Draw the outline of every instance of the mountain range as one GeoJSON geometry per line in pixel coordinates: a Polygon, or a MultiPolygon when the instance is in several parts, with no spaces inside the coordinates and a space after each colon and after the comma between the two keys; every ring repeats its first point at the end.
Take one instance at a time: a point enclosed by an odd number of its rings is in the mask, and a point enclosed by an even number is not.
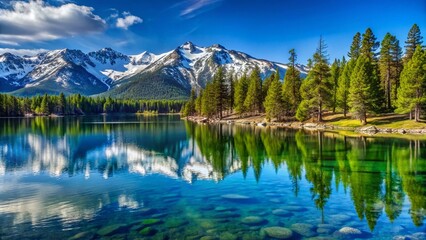
{"type": "MultiPolygon", "coordinates": [[[[248,73],[257,66],[260,70],[263,79],[278,69],[282,78],[288,66],[284,64],[255,58],[245,53],[228,49],[218,44],[207,47],[196,46],[192,42],[187,42],[173,50],[162,54],[155,54],[146,52],[136,55],[126,55],[109,48],[104,48],[94,52],[84,53],[80,50],[63,49],[50,51],[33,56],[19,56],[8,53],[0,54],[0,92],[5,92],[19,96],[31,96],[41,94],[57,94],[61,92],[65,94],[100,95],[122,98],[153,99],[182,99],[188,96],[191,88],[199,89],[204,87],[221,65],[226,72],[240,75],[246,72],[248,73]]],[[[306,67],[302,65],[296,65],[302,74],[306,74],[306,67]]]]}

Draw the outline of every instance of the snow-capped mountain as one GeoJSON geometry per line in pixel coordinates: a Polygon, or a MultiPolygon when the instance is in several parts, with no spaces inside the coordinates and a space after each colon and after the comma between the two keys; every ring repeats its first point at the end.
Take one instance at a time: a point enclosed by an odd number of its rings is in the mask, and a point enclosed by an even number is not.
{"type": "Polygon", "coordinates": [[[23,57],[17,56],[10,53],[5,53],[0,56],[0,92],[5,91],[5,92],[17,89],[21,86],[20,85],[19,80],[32,71],[35,66],[41,62],[42,54],[32,57],[27,56],[23,57]]]}
{"type": "MultiPolygon", "coordinates": [[[[278,70],[282,77],[288,67],[284,64],[254,58],[247,54],[229,49],[217,44],[207,47],[196,46],[189,41],[171,51],[158,55],[146,52],[136,55],[126,55],[109,48],[105,48],[94,52],[84,53],[79,50],[64,49],[51,51],[31,57],[21,57],[8,53],[0,55],[0,92],[8,92],[19,95],[33,95],[46,93],[55,94],[62,92],[69,94],[79,93],[85,95],[104,93],[108,95],[119,97],[152,98],[181,98],[187,96],[191,88],[203,88],[207,82],[211,79],[219,66],[223,66],[225,72],[241,75],[245,72],[249,73],[257,66],[260,70],[263,78],[278,70]]],[[[303,66],[298,66],[300,70],[304,72],[303,66]]]]}
{"type": "Polygon", "coordinates": [[[181,84],[190,87],[204,87],[207,82],[211,79],[219,66],[222,66],[227,73],[233,73],[241,76],[244,72],[248,73],[256,67],[259,67],[263,79],[278,69],[282,77],[288,67],[284,64],[276,63],[265,60],[254,58],[247,54],[233,50],[229,50],[218,44],[213,45],[209,47],[199,47],[190,42],[187,42],[177,48],[146,68],[146,71],[154,71],[161,70],[165,75],[170,75],[174,78],[181,84]]]}
{"type": "Polygon", "coordinates": [[[125,77],[131,76],[136,73],[140,72],[163,55],[156,55],[145,51],[140,54],[136,55],[130,55],[128,56],[118,52],[110,48],[105,48],[98,51],[88,53],[89,57],[95,65],[94,69],[94,73],[100,78],[107,82],[112,83],[112,81],[118,80],[125,77]]]}
{"type": "Polygon", "coordinates": [[[79,50],[61,49],[63,50],[55,50],[46,53],[43,59],[39,64],[35,65],[33,69],[22,78],[18,80],[22,88],[16,91],[17,94],[22,95],[31,95],[47,93],[52,94],[58,94],[62,92],[69,94],[80,93],[85,95],[89,95],[103,92],[108,90],[109,85],[105,83],[104,79],[99,78],[94,70],[95,65],[86,54],[79,50]]]}

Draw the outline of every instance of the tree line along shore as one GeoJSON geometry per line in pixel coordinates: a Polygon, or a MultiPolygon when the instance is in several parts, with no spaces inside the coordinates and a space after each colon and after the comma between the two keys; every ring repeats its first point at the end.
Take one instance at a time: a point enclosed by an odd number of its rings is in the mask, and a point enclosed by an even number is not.
{"type": "Polygon", "coordinates": [[[380,43],[371,29],[367,28],[363,34],[356,32],[348,52],[348,58],[335,59],[331,65],[328,58],[327,45],[321,36],[317,49],[307,64],[309,70],[306,78],[302,78],[301,73],[296,67],[297,55],[294,49],[289,51],[289,62],[287,70],[282,80],[278,71],[267,77],[262,81],[259,69],[255,69],[249,74],[244,73],[238,78],[235,73],[225,73],[223,69],[219,68],[213,77],[203,90],[198,91],[192,90],[190,98],[182,110],[183,116],[194,120],[213,121],[220,121],[227,118],[238,118],[242,123],[245,119],[257,116],[264,117],[267,122],[277,123],[294,122],[336,123],[335,126],[345,127],[345,122],[349,125],[361,126],[369,123],[369,119],[373,119],[372,124],[379,122],[382,115],[389,122],[404,122],[404,124],[394,124],[396,128],[422,128],[426,127],[422,120],[426,106],[426,51],[418,25],[414,24],[409,31],[404,45],[405,49],[404,55],[399,41],[393,34],[387,33],[380,43]],[[324,114],[333,116],[342,115],[338,118],[324,119],[324,114]],[[387,118],[388,114],[395,116],[387,118]],[[359,123],[354,124],[354,120],[359,123]]]}
{"type": "Polygon", "coordinates": [[[91,97],[83,96],[79,94],[66,96],[62,93],[59,95],[48,95],[29,97],[20,97],[4,94],[0,94],[0,117],[38,116],[50,116],[79,115],[104,114],[125,113],[138,113],[150,115],[161,113],[179,113],[184,105],[186,101],[182,100],[146,100],[124,99],[114,99],[110,97],[91,97]]]}

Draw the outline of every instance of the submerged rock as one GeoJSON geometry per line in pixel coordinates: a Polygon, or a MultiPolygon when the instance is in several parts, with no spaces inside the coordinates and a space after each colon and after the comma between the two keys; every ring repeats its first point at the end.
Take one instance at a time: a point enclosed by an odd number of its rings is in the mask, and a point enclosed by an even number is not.
{"type": "Polygon", "coordinates": [[[237,240],[238,238],[237,236],[229,232],[225,232],[220,235],[220,240],[237,240]]]}
{"type": "Polygon", "coordinates": [[[212,229],[216,227],[216,223],[213,221],[209,219],[199,219],[201,220],[197,221],[200,227],[204,229],[212,229]]]}
{"type": "Polygon", "coordinates": [[[252,202],[254,199],[248,196],[237,194],[226,194],[221,196],[224,199],[230,201],[241,202],[243,203],[252,202]]]}
{"type": "Polygon", "coordinates": [[[67,239],[70,240],[85,239],[91,239],[93,234],[93,233],[89,231],[86,231],[78,233],[73,236],[67,239]]]}
{"type": "Polygon", "coordinates": [[[157,212],[157,211],[151,208],[143,208],[139,210],[139,214],[144,216],[147,215],[153,214],[157,212]]]}
{"type": "Polygon", "coordinates": [[[282,207],[282,209],[292,212],[303,212],[308,210],[307,208],[299,206],[284,206],[286,207],[282,207]]]}
{"type": "Polygon", "coordinates": [[[337,232],[345,234],[358,235],[363,233],[359,230],[355,228],[349,227],[344,227],[342,228],[337,232]]]}
{"type": "Polygon", "coordinates": [[[411,236],[415,238],[416,239],[422,240],[426,240],[426,233],[424,232],[418,232],[411,235],[411,236]]]}
{"type": "Polygon", "coordinates": [[[332,221],[343,222],[341,223],[349,221],[351,218],[352,217],[344,214],[333,214],[335,215],[330,215],[331,221],[332,221]]]}
{"type": "Polygon", "coordinates": [[[157,230],[151,227],[146,227],[139,231],[139,234],[143,236],[152,236],[156,234],[157,232],[157,230]]]}
{"type": "Polygon", "coordinates": [[[327,234],[327,235],[332,233],[334,230],[335,229],[329,228],[317,228],[316,232],[319,234],[327,234]]]}
{"type": "Polygon", "coordinates": [[[231,211],[235,211],[238,209],[234,208],[226,207],[218,206],[220,207],[217,207],[213,210],[220,212],[231,211]]]}
{"type": "Polygon", "coordinates": [[[125,227],[125,225],[123,224],[112,224],[114,225],[109,225],[105,227],[104,227],[97,231],[97,234],[101,236],[107,236],[117,232],[121,229],[125,227]]]}
{"type": "Polygon", "coordinates": [[[150,219],[145,219],[140,223],[145,226],[150,226],[158,224],[161,224],[162,222],[162,220],[161,219],[157,219],[154,218],[150,219]]]}
{"type": "Polygon", "coordinates": [[[183,219],[177,218],[170,218],[170,220],[169,218],[165,224],[167,228],[176,228],[180,227],[189,223],[188,221],[183,219]]]}
{"type": "Polygon", "coordinates": [[[272,214],[277,216],[286,217],[291,216],[292,214],[292,213],[286,210],[282,209],[276,209],[272,211],[272,214]]]}
{"type": "Polygon", "coordinates": [[[216,240],[217,238],[213,236],[204,236],[199,239],[201,240],[216,240]]]}
{"type": "Polygon", "coordinates": [[[263,228],[261,231],[261,235],[273,238],[280,239],[288,239],[292,237],[293,235],[293,231],[287,228],[275,226],[276,227],[271,227],[263,228]]]}
{"type": "Polygon", "coordinates": [[[240,217],[240,214],[233,212],[221,212],[214,214],[213,217],[216,218],[233,218],[240,217]]]}
{"type": "Polygon", "coordinates": [[[351,227],[344,227],[334,233],[333,236],[338,238],[349,239],[366,237],[370,237],[371,235],[371,234],[364,232],[361,231],[361,230],[351,227]]]}
{"type": "Polygon", "coordinates": [[[263,225],[267,223],[268,221],[266,219],[256,216],[249,216],[244,218],[243,218],[241,222],[244,224],[252,226],[261,225],[263,225]]]}
{"type": "Polygon", "coordinates": [[[310,224],[302,223],[294,223],[296,224],[292,224],[290,228],[291,230],[299,234],[304,237],[312,237],[316,235],[317,235],[315,231],[314,233],[314,226],[310,224]]]}

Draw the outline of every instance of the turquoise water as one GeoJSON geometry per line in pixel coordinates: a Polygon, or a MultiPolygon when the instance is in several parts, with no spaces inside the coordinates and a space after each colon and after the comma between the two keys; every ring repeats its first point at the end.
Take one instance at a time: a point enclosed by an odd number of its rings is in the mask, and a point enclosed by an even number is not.
{"type": "Polygon", "coordinates": [[[426,191],[426,141],[411,139],[360,137],[347,137],[335,133],[247,127],[227,125],[196,125],[180,120],[178,116],[145,117],[141,116],[97,116],[93,117],[67,118],[0,119],[0,239],[240,239],[299,239],[360,238],[391,239],[396,236],[404,236],[413,239],[425,239],[426,191]]]}

